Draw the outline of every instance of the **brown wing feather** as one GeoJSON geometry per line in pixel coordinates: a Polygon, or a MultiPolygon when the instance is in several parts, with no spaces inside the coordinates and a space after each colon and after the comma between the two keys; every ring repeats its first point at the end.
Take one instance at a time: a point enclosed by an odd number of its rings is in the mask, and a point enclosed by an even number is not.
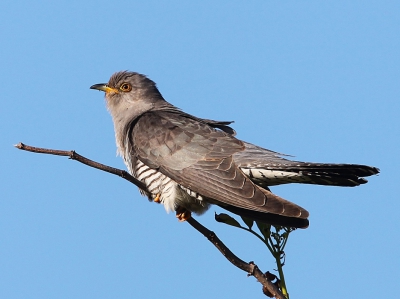
{"type": "Polygon", "coordinates": [[[184,186],[212,200],[217,204],[223,206],[232,206],[241,209],[265,213],[270,213],[288,217],[294,217],[304,219],[308,218],[308,212],[300,207],[273,194],[269,191],[255,185],[237,166],[233,160],[232,155],[245,149],[243,142],[224,132],[215,129],[202,122],[180,115],[164,112],[149,112],[141,116],[132,130],[132,142],[139,159],[150,167],[156,168],[164,174],[184,186]]]}

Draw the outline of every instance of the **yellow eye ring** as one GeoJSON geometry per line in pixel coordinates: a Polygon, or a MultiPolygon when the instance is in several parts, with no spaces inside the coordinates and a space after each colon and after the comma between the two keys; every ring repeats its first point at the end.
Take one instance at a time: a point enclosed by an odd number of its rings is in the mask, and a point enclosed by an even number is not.
{"type": "Polygon", "coordinates": [[[119,89],[124,92],[128,92],[132,90],[132,88],[131,84],[127,83],[123,83],[120,87],[119,89]]]}

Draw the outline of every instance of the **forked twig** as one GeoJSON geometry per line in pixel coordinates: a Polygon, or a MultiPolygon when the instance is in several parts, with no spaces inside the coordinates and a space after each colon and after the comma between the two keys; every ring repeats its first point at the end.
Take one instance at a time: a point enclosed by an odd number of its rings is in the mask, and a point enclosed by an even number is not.
{"type": "MultiPolygon", "coordinates": [[[[209,230],[198,222],[192,217],[187,220],[190,225],[206,237],[224,256],[230,262],[237,267],[248,273],[249,276],[254,276],[263,286],[264,294],[267,294],[278,299],[287,299],[272,282],[268,280],[261,270],[252,262],[245,262],[232,253],[228,247],[218,238],[214,232],[209,230]]],[[[117,175],[127,180],[141,189],[146,191],[147,189],[144,183],[143,183],[132,176],[126,171],[115,168],[96,162],[78,154],[74,150],[68,151],[34,147],[19,142],[15,147],[22,150],[37,153],[66,156],[73,160],[75,160],[91,167],[117,175]]]]}
{"type": "Polygon", "coordinates": [[[248,276],[254,276],[263,286],[263,290],[264,294],[270,297],[274,297],[278,299],[287,299],[278,288],[269,280],[267,278],[254,262],[250,262],[248,263],[242,260],[233,253],[217,236],[214,232],[209,230],[197,221],[192,217],[187,220],[190,225],[202,234],[224,255],[227,260],[240,269],[248,273],[248,276]]]}

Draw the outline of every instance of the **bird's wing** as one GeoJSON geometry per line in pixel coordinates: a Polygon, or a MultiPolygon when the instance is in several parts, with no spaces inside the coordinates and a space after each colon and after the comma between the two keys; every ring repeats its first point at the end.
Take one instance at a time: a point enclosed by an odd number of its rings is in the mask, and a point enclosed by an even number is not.
{"type": "Polygon", "coordinates": [[[300,207],[275,195],[268,191],[253,184],[251,180],[246,177],[234,161],[232,155],[238,152],[243,151],[245,147],[243,142],[224,132],[213,128],[205,123],[191,118],[186,115],[159,111],[160,112],[150,112],[143,114],[131,129],[130,138],[138,158],[149,167],[156,168],[165,175],[173,179],[179,184],[212,200],[217,204],[231,206],[241,209],[304,219],[308,218],[308,212],[300,207]]]}

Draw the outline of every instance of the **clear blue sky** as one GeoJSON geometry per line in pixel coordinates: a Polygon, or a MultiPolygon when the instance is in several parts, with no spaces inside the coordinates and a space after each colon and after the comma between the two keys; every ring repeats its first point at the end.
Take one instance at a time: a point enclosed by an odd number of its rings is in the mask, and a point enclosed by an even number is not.
{"type": "MultiPolygon", "coordinates": [[[[117,157],[112,123],[104,104],[103,94],[89,89],[92,84],[106,82],[114,71],[131,70],[146,74],[155,81],[166,99],[186,111],[201,117],[222,120],[232,120],[240,138],[273,150],[294,155],[301,161],[359,163],[380,167],[382,173],[361,187],[349,188],[291,185],[272,188],[274,192],[307,208],[310,213],[310,228],[293,232],[287,245],[285,272],[291,298],[392,298],[400,276],[398,216],[400,208],[398,185],[400,138],[400,5],[398,1],[70,1],[5,1],[0,12],[1,113],[0,222],[0,293],[2,298],[231,298],[264,298],[256,280],[233,266],[202,236],[185,223],[180,223],[160,206],[146,201],[133,186],[123,180],[63,158],[22,152],[11,146],[21,141],[31,145],[76,151],[102,163],[124,169],[123,161],[117,157]]],[[[198,220],[217,233],[226,244],[245,261],[255,261],[264,272],[275,268],[273,259],[257,239],[236,229],[215,222],[212,215],[223,210],[213,208],[198,220]]]]}

